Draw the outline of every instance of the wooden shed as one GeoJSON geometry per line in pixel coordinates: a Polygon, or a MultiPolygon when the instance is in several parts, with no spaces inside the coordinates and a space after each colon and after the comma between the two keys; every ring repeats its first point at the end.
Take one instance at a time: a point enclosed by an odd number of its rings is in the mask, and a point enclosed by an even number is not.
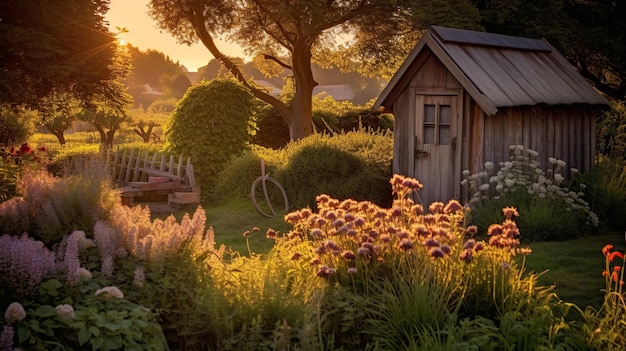
{"type": "Polygon", "coordinates": [[[482,171],[485,162],[490,161],[496,164],[509,159],[509,145],[521,145],[539,152],[539,161],[543,164],[549,156],[564,160],[569,167],[585,171],[590,169],[594,161],[595,149],[595,119],[608,101],[597,92],[554,47],[545,40],[509,36],[434,26],[429,28],[378,98],[374,107],[393,113],[395,118],[393,172],[416,178],[425,186],[419,193],[424,204],[452,199],[462,199],[461,183],[463,169],[474,173],[482,171]]]}

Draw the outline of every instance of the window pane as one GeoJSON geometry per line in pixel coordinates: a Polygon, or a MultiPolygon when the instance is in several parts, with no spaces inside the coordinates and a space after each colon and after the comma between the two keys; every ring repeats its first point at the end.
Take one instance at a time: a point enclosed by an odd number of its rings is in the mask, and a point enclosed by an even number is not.
{"type": "Polygon", "coordinates": [[[439,140],[438,144],[443,145],[449,145],[450,143],[450,127],[448,126],[439,126],[439,140]]]}
{"type": "Polygon", "coordinates": [[[449,105],[440,105],[440,121],[439,119],[440,124],[445,124],[449,125],[451,122],[451,106],[449,105]]]}
{"type": "Polygon", "coordinates": [[[436,120],[435,118],[436,110],[436,105],[424,105],[424,122],[426,123],[430,123],[434,124],[436,120]]]}
{"type": "Polygon", "coordinates": [[[433,126],[429,126],[425,125],[424,128],[424,143],[427,144],[435,144],[435,127],[433,126]]]}

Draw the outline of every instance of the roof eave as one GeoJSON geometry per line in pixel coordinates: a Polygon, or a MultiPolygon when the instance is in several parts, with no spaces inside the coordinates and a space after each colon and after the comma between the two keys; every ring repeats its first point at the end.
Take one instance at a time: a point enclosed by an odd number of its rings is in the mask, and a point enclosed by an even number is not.
{"type": "Polygon", "coordinates": [[[381,109],[386,112],[390,111],[393,104],[399,95],[398,92],[402,90],[408,82],[407,79],[404,84],[400,84],[404,75],[405,75],[415,60],[422,51],[424,46],[428,46],[435,55],[453,75],[483,110],[487,115],[494,115],[498,109],[489,98],[482,94],[479,90],[468,78],[452,60],[443,48],[442,44],[438,38],[433,33],[432,27],[424,35],[408,56],[374,103],[374,110],[381,109]]]}

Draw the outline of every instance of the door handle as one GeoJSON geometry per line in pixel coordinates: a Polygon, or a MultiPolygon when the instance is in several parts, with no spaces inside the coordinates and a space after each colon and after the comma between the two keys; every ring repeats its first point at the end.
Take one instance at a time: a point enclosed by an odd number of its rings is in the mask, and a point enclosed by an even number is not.
{"type": "Polygon", "coordinates": [[[423,150],[417,149],[414,151],[415,158],[419,158],[425,156],[429,154],[429,152],[423,150]]]}

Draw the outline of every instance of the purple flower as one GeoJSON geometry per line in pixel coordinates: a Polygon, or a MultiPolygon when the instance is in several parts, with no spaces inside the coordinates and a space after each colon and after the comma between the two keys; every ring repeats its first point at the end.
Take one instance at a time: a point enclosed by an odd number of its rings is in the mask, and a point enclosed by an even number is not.
{"type": "Polygon", "coordinates": [[[311,231],[310,233],[313,238],[318,239],[322,237],[323,237],[323,233],[321,229],[316,228],[312,230],[311,231]]]}
{"type": "Polygon", "coordinates": [[[415,228],[415,232],[417,236],[422,237],[426,237],[430,235],[431,233],[428,227],[425,226],[420,224],[415,228]]]}
{"type": "Polygon", "coordinates": [[[442,258],[446,255],[445,254],[440,248],[432,248],[429,252],[429,254],[433,259],[442,258]]]}
{"type": "Polygon", "coordinates": [[[478,227],[474,225],[471,225],[467,227],[466,232],[470,235],[475,235],[478,231],[478,227]]]}
{"type": "Polygon", "coordinates": [[[300,214],[297,212],[293,212],[286,215],[285,214],[284,221],[288,223],[294,225],[301,219],[300,214]]]}
{"type": "Polygon", "coordinates": [[[442,251],[446,254],[450,254],[451,250],[451,247],[449,245],[445,244],[444,244],[440,247],[442,251]]]}
{"type": "Polygon", "coordinates": [[[25,234],[19,237],[17,236],[4,235],[0,236],[0,275],[13,278],[9,281],[13,281],[16,289],[30,291],[36,288],[44,277],[55,270],[55,253],[50,250],[40,241],[36,241],[25,234]]]}
{"type": "Polygon", "coordinates": [[[439,201],[435,202],[434,202],[429,205],[429,211],[434,214],[438,214],[443,213],[444,209],[444,204],[441,202],[437,202],[439,201]]]}
{"type": "Polygon", "coordinates": [[[423,206],[419,204],[416,204],[411,206],[411,211],[414,215],[419,216],[421,216],[423,213],[423,206]]]}
{"type": "Polygon", "coordinates": [[[325,245],[326,248],[332,250],[338,250],[340,249],[339,245],[337,245],[334,241],[330,241],[330,240],[326,242],[325,245]]]}
{"type": "Polygon", "coordinates": [[[336,228],[338,228],[344,226],[345,222],[343,219],[339,218],[332,222],[332,226],[336,228]]]}
{"type": "Polygon", "coordinates": [[[460,212],[464,209],[463,208],[459,202],[460,201],[456,200],[453,199],[448,202],[444,208],[444,213],[448,214],[453,213],[460,212]]]}
{"type": "Polygon", "coordinates": [[[390,217],[400,217],[402,214],[402,209],[398,207],[394,207],[394,208],[390,210],[390,217]]]}
{"type": "Polygon", "coordinates": [[[355,218],[354,214],[350,213],[346,213],[344,216],[344,220],[347,222],[351,222],[355,220],[356,216],[355,218]]]}
{"type": "Polygon", "coordinates": [[[475,240],[471,239],[467,240],[463,246],[464,251],[465,250],[469,249],[470,250],[475,249],[473,248],[477,245],[476,244],[475,240]]]}
{"type": "Polygon", "coordinates": [[[439,243],[433,238],[429,238],[424,242],[424,246],[426,246],[428,248],[435,247],[439,246],[439,243]]]}
{"type": "Polygon", "coordinates": [[[337,219],[337,216],[335,212],[333,211],[329,211],[325,214],[325,218],[331,221],[333,221],[337,219]]]}
{"type": "Polygon", "coordinates": [[[326,248],[324,244],[323,244],[314,250],[315,254],[320,255],[322,255],[326,253],[327,252],[326,248]]]}
{"type": "Polygon", "coordinates": [[[316,202],[319,204],[324,204],[331,200],[329,196],[325,194],[321,194],[316,197],[316,202]]]}
{"type": "Polygon", "coordinates": [[[367,222],[361,217],[359,217],[354,220],[354,225],[357,227],[361,227],[367,222]]]}
{"type": "Polygon", "coordinates": [[[409,233],[405,230],[400,230],[400,231],[397,235],[399,239],[405,239],[409,238],[409,233]]]}
{"type": "Polygon", "coordinates": [[[413,243],[410,239],[406,238],[403,238],[398,244],[398,249],[404,251],[408,251],[413,249],[413,243]]]}
{"type": "Polygon", "coordinates": [[[405,178],[403,182],[402,181],[402,186],[403,186],[411,190],[418,190],[422,188],[423,186],[417,179],[411,178],[405,178]]]}
{"type": "Polygon", "coordinates": [[[332,274],[336,272],[336,269],[332,268],[327,267],[329,266],[324,265],[319,268],[316,274],[318,277],[327,278],[332,274]]]}
{"type": "Polygon", "coordinates": [[[312,211],[308,208],[307,208],[300,210],[300,216],[302,219],[306,219],[310,217],[312,215],[312,211]]]}
{"type": "Polygon", "coordinates": [[[365,256],[369,255],[371,251],[366,247],[361,247],[357,250],[357,254],[361,256],[365,256]]]}
{"type": "Polygon", "coordinates": [[[466,249],[461,253],[460,258],[461,260],[467,263],[471,263],[474,257],[473,251],[470,249],[466,249]]]}
{"type": "Polygon", "coordinates": [[[268,230],[266,232],[266,238],[271,239],[277,239],[278,237],[278,232],[270,228],[268,228],[268,230]]]}
{"type": "Polygon", "coordinates": [[[351,251],[347,250],[348,251],[344,251],[341,256],[346,260],[351,261],[355,259],[356,258],[355,254],[351,251]]]}
{"type": "Polygon", "coordinates": [[[0,350],[13,350],[14,328],[10,325],[4,325],[2,332],[0,335],[0,350]]]}

